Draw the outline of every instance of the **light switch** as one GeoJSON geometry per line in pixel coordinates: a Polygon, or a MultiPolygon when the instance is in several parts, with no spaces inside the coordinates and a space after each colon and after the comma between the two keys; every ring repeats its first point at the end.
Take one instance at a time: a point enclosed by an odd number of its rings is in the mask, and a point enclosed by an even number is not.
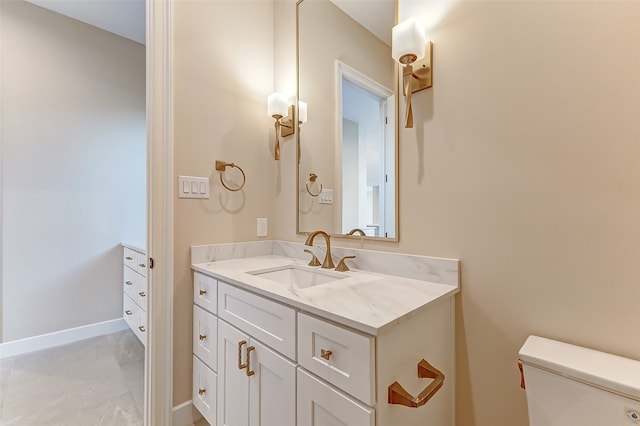
{"type": "Polygon", "coordinates": [[[178,184],[179,191],[178,198],[196,198],[209,199],[209,179],[205,177],[179,176],[179,186],[178,184]]]}
{"type": "Polygon", "coordinates": [[[318,203],[321,204],[333,204],[333,189],[322,189],[322,190],[319,196],[319,200],[318,203]]]}

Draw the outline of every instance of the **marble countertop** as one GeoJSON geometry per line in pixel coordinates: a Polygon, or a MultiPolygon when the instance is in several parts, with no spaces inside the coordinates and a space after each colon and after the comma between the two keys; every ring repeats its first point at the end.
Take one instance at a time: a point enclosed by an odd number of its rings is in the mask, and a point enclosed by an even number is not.
{"type": "Polygon", "coordinates": [[[381,330],[394,324],[406,317],[442,299],[456,294],[459,290],[458,285],[442,284],[366,271],[354,270],[338,274],[345,274],[346,278],[303,289],[283,284],[248,272],[289,265],[307,266],[307,262],[287,257],[274,255],[266,255],[193,264],[194,270],[316,315],[348,326],[371,335],[378,335],[381,330]]]}

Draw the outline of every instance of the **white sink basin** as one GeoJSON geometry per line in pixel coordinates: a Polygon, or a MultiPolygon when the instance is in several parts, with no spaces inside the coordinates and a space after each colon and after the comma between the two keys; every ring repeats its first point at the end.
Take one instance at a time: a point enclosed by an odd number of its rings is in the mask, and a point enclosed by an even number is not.
{"type": "Polygon", "coordinates": [[[291,286],[303,289],[339,280],[348,277],[344,273],[329,271],[317,268],[311,268],[299,265],[286,265],[284,266],[246,272],[249,274],[257,276],[277,282],[287,286],[291,286]]]}

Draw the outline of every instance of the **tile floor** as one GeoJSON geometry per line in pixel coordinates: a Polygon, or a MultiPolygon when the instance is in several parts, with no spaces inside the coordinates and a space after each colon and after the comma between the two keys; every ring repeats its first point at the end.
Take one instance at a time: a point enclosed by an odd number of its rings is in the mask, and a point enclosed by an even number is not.
{"type": "Polygon", "coordinates": [[[126,426],[143,424],[144,364],[144,347],[131,331],[127,330],[89,339],[67,345],[0,360],[0,426],[86,426],[101,425],[126,426]]]}

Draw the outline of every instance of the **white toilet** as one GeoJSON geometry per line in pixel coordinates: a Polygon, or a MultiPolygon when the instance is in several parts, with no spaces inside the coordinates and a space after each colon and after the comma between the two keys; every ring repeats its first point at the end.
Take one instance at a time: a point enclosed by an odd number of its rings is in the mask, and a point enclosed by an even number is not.
{"type": "MultiPolygon", "coordinates": [[[[523,367],[529,415],[529,426],[617,426],[640,425],[640,361],[625,358],[536,336],[530,336],[520,350],[519,354],[523,367]]],[[[631,337],[640,339],[640,335],[631,337]]]]}

